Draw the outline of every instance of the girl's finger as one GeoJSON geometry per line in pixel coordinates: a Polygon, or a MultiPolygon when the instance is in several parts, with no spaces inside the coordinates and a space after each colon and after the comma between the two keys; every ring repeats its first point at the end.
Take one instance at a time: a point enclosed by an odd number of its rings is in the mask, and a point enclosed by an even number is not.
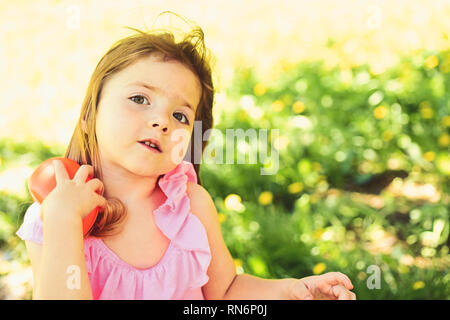
{"type": "Polygon", "coordinates": [[[59,160],[53,160],[52,162],[54,169],[56,183],[57,185],[61,183],[62,181],[70,179],[69,178],[69,177],[66,169],[63,163],[59,160]]]}
{"type": "Polygon", "coordinates": [[[98,206],[102,208],[103,211],[106,207],[107,201],[103,196],[97,195],[96,194],[97,206],[98,206]]]}
{"type": "Polygon", "coordinates": [[[95,178],[90,180],[85,184],[89,187],[89,188],[95,192],[96,192],[101,195],[103,195],[104,190],[104,186],[102,182],[102,181],[97,178],[95,178]]]}
{"type": "Polygon", "coordinates": [[[333,286],[332,291],[332,292],[338,299],[339,300],[356,300],[352,298],[352,293],[343,286],[339,285],[333,286]]]}
{"type": "Polygon", "coordinates": [[[86,180],[89,175],[93,176],[93,167],[90,165],[81,165],[80,167],[75,174],[73,180],[79,183],[85,183],[86,180]]]}
{"type": "Polygon", "coordinates": [[[339,285],[336,285],[331,288],[332,295],[333,294],[338,300],[345,300],[344,295],[344,287],[343,287],[339,285]]]}
{"type": "Polygon", "coordinates": [[[345,284],[345,287],[350,290],[353,289],[353,285],[349,277],[342,273],[338,272],[338,273],[343,280],[345,284]]]}
{"type": "Polygon", "coordinates": [[[329,272],[323,275],[323,277],[325,277],[331,286],[332,285],[336,285],[340,284],[344,285],[348,290],[353,289],[353,286],[350,280],[345,274],[338,272],[329,272]]]}
{"type": "Polygon", "coordinates": [[[344,284],[347,289],[352,289],[353,287],[353,286],[349,278],[344,274],[340,272],[331,272],[336,278],[340,279],[341,283],[344,284]]]}

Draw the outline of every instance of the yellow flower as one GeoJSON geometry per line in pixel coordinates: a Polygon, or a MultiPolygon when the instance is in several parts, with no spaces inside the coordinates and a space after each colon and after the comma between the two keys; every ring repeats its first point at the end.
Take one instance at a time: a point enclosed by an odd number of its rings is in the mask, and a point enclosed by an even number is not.
{"type": "Polygon", "coordinates": [[[242,201],[240,196],[235,194],[231,194],[227,196],[224,201],[225,203],[225,207],[229,210],[239,210],[242,204],[241,203],[242,201]]]}
{"type": "Polygon", "coordinates": [[[444,116],[442,120],[442,123],[444,127],[450,127],[450,116],[444,116]]]}
{"type": "Polygon", "coordinates": [[[321,263],[316,264],[313,269],[313,273],[317,275],[322,273],[326,268],[326,265],[324,263],[320,262],[321,263]]]}
{"type": "Polygon", "coordinates": [[[316,230],[315,229],[313,236],[314,238],[318,240],[319,239],[320,239],[325,231],[323,228],[321,228],[316,230]]]}
{"type": "Polygon", "coordinates": [[[424,155],[425,160],[427,160],[429,162],[433,161],[435,158],[435,153],[432,151],[428,151],[430,152],[426,152],[424,155]]]}
{"type": "Polygon", "coordinates": [[[398,267],[398,271],[402,274],[407,274],[409,271],[409,267],[405,265],[401,265],[398,267]]]}
{"type": "Polygon", "coordinates": [[[270,191],[264,191],[259,195],[258,202],[262,205],[267,205],[272,203],[273,195],[270,191]]]}
{"type": "Polygon", "coordinates": [[[413,289],[416,290],[418,290],[424,288],[425,284],[423,281],[416,281],[413,285],[413,289]]]}
{"type": "Polygon", "coordinates": [[[450,159],[449,155],[445,153],[441,153],[438,157],[436,161],[436,164],[439,170],[445,174],[448,175],[450,175],[450,159]]]}
{"type": "Polygon", "coordinates": [[[246,112],[243,110],[241,110],[239,111],[237,116],[240,121],[244,121],[243,122],[248,120],[248,116],[246,112]]]}
{"type": "Polygon", "coordinates": [[[288,187],[288,192],[292,194],[298,193],[302,191],[304,188],[304,187],[303,183],[299,182],[297,182],[290,184],[288,187]]]}
{"type": "Polygon", "coordinates": [[[313,162],[313,170],[316,171],[320,171],[322,168],[321,164],[318,162],[313,162]]]}
{"type": "Polygon", "coordinates": [[[432,118],[434,113],[432,108],[428,107],[424,107],[420,109],[420,111],[422,115],[423,118],[428,119],[432,118]]]}
{"type": "Polygon", "coordinates": [[[259,83],[257,83],[254,87],[254,92],[256,96],[261,96],[265,93],[267,89],[266,88],[263,84],[259,83]]]}
{"type": "Polygon", "coordinates": [[[293,104],[292,109],[294,113],[302,113],[305,109],[305,104],[301,101],[297,101],[293,104]]]}
{"type": "Polygon", "coordinates": [[[366,273],[361,271],[361,273],[360,271],[357,275],[357,278],[362,281],[363,280],[365,279],[367,275],[366,274],[366,273]]]}
{"type": "Polygon", "coordinates": [[[450,143],[450,136],[446,133],[444,133],[439,136],[438,141],[439,145],[443,147],[447,147],[450,143]]]}
{"type": "Polygon", "coordinates": [[[218,213],[218,219],[220,223],[223,223],[226,219],[227,218],[225,214],[221,213],[218,213]]]}
{"type": "Polygon", "coordinates": [[[273,102],[272,106],[272,110],[275,112],[279,112],[284,108],[284,104],[281,100],[277,100],[273,102]]]}
{"type": "Polygon", "coordinates": [[[383,132],[382,137],[384,141],[388,141],[392,140],[393,136],[392,132],[388,130],[387,130],[383,132]]]}
{"type": "Polygon", "coordinates": [[[439,62],[438,58],[435,56],[430,56],[426,58],[425,63],[426,67],[429,69],[431,69],[437,66],[439,62]]]}
{"type": "Polygon", "coordinates": [[[387,114],[388,110],[386,106],[382,105],[380,105],[374,110],[374,114],[375,118],[379,119],[383,119],[387,114]]]}

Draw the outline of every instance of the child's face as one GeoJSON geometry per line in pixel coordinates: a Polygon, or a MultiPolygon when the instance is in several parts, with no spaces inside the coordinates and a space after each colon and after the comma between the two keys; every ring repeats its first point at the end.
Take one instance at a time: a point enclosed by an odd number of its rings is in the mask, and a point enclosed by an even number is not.
{"type": "Polygon", "coordinates": [[[188,67],[177,61],[162,61],[159,56],[153,55],[138,60],[106,81],[103,87],[96,117],[96,132],[102,169],[122,168],[136,175],[149,176],[158,176],[174,169],[182,160],[187,150],[194,125],[195,112],[201,97],[201,85],[197,77],[188,67]],[[159,141],[162,151],[161,153],[154,152],[138,141],[147,139],[155,139],[159,141]]]}

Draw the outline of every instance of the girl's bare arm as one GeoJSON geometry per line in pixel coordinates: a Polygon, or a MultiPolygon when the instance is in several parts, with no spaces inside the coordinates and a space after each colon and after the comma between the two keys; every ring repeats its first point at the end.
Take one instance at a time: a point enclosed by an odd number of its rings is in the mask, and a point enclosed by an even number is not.
{"type": "Polygon", "coordinates": [[[338,272],[331,272],[324,275],[302,278],[302,282],[295,278],[275,279],[265,279],[247,274],[236,274],[234,263],[222,236],[220,224],[217,217],[217,211],[209,194],[202,186],[188,182],[187,191],[191,201],[191,211],[199,218],[206,230],[212,257],[207,273],[210,280],[202,289],[206,299],[218,299],[251,300],[280,299],[284,300],[291,299],[306,299],[308,295],[316,297],[318,292],[325,293],[326,299],[340,298],[354,300],[354,294],[348,290],[353,286],[347,276],[338,272]],[[304,284],[307,283],[312,292],[304,284]]]}
{"type": "Polygon", "coordinates": [[[60,214],[56,217],[47,217],[44,222],[43,242],[42,246],[27,243],[27,247],[32,265],[34,276],[34,280],[33,299],[92,299],[92,293],[84,257],[84,251],[82,231],[82,221],[78,216],[65,213],[66,214],[60,214]]]}
{"type": "Polygon", "coordinates": [[[82,218],[97,206],[103,207],[107,201],[95,191],[104,188],[99,179],[93,179],[85,182],[89,173],[93,173],[92,166],[82,164],[71,181],[61,161],[55,161],[54,166],[57,185],[47,196],[41,204],[41,218],[43,222],[43,243],[41,247],[27,244],[33,268],[35,281],[34,288],[34,299],[92,299],[92,293],[84,256],[84,248],[82,218]]]}

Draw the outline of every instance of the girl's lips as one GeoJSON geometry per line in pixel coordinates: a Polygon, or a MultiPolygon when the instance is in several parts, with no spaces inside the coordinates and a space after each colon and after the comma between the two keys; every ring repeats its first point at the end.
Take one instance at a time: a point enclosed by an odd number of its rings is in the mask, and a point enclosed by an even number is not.
{"type": "Polygon", "coordinates": [[[145,144],[146,143],[139,142],[139,144],[140,144],[147,149],[151,151],[159,154],[162,153],[162,152],[145,144]]]}
{"type": "Polygon", "coordinates": [[[156,149],[162,152],[161,144],[160,143],[158,139],[154,138],[149,138],[142,140],[138,141],[138,142],[145,143],[150,143],[156,145],[156,149]]]}

